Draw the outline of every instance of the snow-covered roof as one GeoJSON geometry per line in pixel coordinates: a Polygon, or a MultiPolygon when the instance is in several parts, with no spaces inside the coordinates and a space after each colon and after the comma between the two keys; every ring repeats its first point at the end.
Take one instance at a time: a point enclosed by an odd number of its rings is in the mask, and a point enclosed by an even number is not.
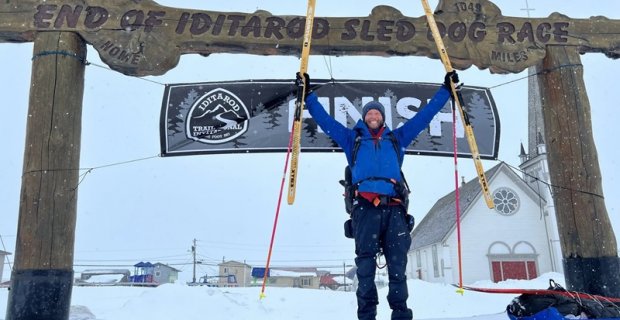
{"type": "Polygon", "coordinates": [[[126,277],[124,275],[120,274],[105,274],[101,275],[94,275],[89,277],[85,279],[80,279],[81,282],[93,284],[110,284],[119,283],[124,280],[126,281],[126,277]]]}
{"type": "Polygon", "coordinates": [[[239,267],[243,266],[247,268],[249,268],[253,267],[245,263],[239,262],[234,260],[230,260],[218,264],[218,266],[239,266],[239,267]]]}
{"type": "Polygon", "coordinates": [[[149,268],[155,266],[149,262],[144,262],[142,261],[134,265],[134,267],[143,268],[149,268]]]}
{"type": "Polygon", "coordinates": [[[166,264],[165,264],[158,262],[153,265],[155,266],[164,267],[177,272],[181,272],[181,270],[177,269],[166,264]]]}
{"type": "Polygon", "coordinates": [[[80,272],[80,274],[85,275],[95,275],[114,274],[125,274],[129,275],[130,271],[127,269],[88,269],[80,272]]]}
{"type": "Polygon", "coordinates": [[[316,272],[300,272],[284,270],[271,269],[270,272],[270,277],[300,277],[304,276],[309,277],[313,277],[317,276],[316,272]]]}

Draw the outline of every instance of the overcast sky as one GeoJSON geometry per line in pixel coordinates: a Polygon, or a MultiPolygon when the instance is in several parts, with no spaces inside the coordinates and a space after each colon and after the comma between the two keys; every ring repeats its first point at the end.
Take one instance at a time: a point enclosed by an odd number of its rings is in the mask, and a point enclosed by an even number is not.
{"type": "MultiPolygon", "coordinates": [[[[159,120],[164,84],[247,79],[292,79],[299,66],[297,57],[259,56],[236,54],[184,55],[177,67],[162,76],[141,78],[129,77],[104,68],[95,50],[89,47],[83,109],[81,168],[90,168],[145,158],[149,159],[96,169],[85,176],[79,187],[75,256],[76,270],[91,268],[85,265],[131,265],[142,260],[174,264],[188,276],[191,272],[189,249],[194,238],[198,239],[198,254],[205,264],[198,273],[213,273],[212,265],[224,259],[244,260],[255,266],[264,265],[273,223],[285,154],[212,155],[159,158],[159,120]]],[[[343,237],[342,224],[346,218],[339,184],[345,163],[343,154],[301,154],[297,198],[294,206],[282,205],[271,265],[332,265],[353,264],[353,241],[343,237]]],[[[32,44],[1,43],[0,50],[3,148],[0,160],[0,233],[7,251],[14,253],[29,93],[32,44]]],[[[616,167],[620,155],[614,137],[618,136],[620,119],[615,95],[618,85],[619,63],[600,54],[582,55],[586,83],[591,104],[594,135],[602,173],[607,209],[617,235],[620,225],[617,215],[620,206],[620,174],[616,167]]],[[[444,73],[441,61],[419,57],[334,57],[310,56],[309,73],[316,78],[442,82],[444,73]]],[[[527,79],[492,88],[501,123],[499,160],[518,167],[519,143],[527,144],[527,79]]],[[[406,156],[404,171],[413,189],[411,210],[419,222],[436,200],[454,189],[452,158],[406,156]]],[[[213,2],[168,0],[158,2],[166,6],[219,11],[252,12],[260,8],[279,15],[305,15],[306,1],[247,0],[213,2]]],[[[575,19],[603,15],[616,20],[620,14],[620,2],[610,0],[584,5],[583,1],[530,0],[531,16],[544,17],[557,10],[575,19]]],[[[393,6],[407,16],[423,17],[421,3],[414,1],[327,1],[317,0],[316,16],[366,17],[373,7],[381,4],[393,6]]],[[[468,85],[492,87],[524,77],[528,73],[497,75],[474,67],[460,72],[460,79],[468,85]]],[[[525,1],[495,1],[505,16],[526,16],[525,1]]],[[[459,159],[459,172],[469,180],[476,176],[471,159],[459,159]]],[[[483,161],[486,170],[498,161],[483,161]]],[[[10,269],[6,266],[3,278],[8,279],[10,269]]],[[[429,1],[434,8],[438,1],[429,1]]]]}

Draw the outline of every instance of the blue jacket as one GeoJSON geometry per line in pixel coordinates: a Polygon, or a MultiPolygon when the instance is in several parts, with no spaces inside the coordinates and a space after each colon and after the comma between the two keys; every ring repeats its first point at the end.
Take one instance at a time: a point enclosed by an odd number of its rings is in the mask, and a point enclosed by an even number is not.
{"type": "Polygon", "coordinates": [[[375,143],[367,126],[362,119],[357,122],[353,129],[349,129],[337,121],[328,114],[320,103],[316,94],[311,92],[306,98],[306,106],[312,116],[321,129],[337,143],[343,150],[347,158],[352,174],[352,182],[355,184],[359,183],[358,188],[359,192],[372,192],[384,195],[395,196],[394,185],[385,179],[401,180],[400,168],[404,159],[404,150],[417,137],[419,133],[427,127],[433,118],[442,108],[450,97],[449,91],[442,86],[427,105],[412,118],[400,127],[392,131],[398,143],[399,149],[403,151],[397,153],[389,136],[390,128],[386,127],[380,140],[375,143]],[[360,143],[357,153],[355,163],[353,163],[352,155],[357,135],[361,137],[360,143]]]}

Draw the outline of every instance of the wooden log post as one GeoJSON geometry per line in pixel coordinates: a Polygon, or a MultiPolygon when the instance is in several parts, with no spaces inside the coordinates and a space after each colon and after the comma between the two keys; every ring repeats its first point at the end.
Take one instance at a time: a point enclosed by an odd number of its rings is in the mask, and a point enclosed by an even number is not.
{"type": "Polygon", "coordinates": [[[590,107],[583,76],[583,68],[579,54],[574,47],[547,46],[547,56],[543,59],[543,72],[538,77],[543,114],[551,183],[555,186],[552,190],[555,205],[562,251],[567,289],[620,298],[620,263],[617,253],[617,242],[607,212],[603,195],[601,176],[596,148],[593,138],[590,107]]]}
{"type": "Polygon", "coordinates": [[[36,319],[68,319],[73,281],[73,262],[80,152],[82,101],[83,94],[86,50],[85,43],[77,33],[63,32],[40,32],[35,38],[24,158],[15,261],[7,309],[7,320],[36,319]]]}

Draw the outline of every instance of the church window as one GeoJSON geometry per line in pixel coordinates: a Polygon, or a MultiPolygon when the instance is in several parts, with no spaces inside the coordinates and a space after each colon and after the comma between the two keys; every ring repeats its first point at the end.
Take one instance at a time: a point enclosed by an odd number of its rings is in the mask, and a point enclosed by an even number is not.
{"type": "Polygon", "coordinates": [[[519,199],[516,193],[511,189],[503,187],[496,190],[493,195],[493,200],[495,205],[495,209],[499,214],[506,215],[511,215],[515,214],[519,207],[519,199]]]}

